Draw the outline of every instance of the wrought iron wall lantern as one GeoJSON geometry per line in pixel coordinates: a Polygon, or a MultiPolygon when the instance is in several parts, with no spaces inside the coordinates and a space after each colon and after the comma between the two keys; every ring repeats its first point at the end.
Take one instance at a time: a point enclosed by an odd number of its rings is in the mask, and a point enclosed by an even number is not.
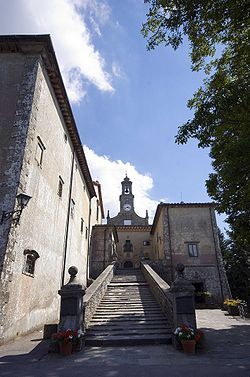
{"type": "Polygon", "coordinates": [[[27,205],[29,201],[31,198],[31,196],[24,194],[22,194],[22,193],[17,195],[17,200],[19,208],[19,209],[9,212],[4,211],[3,210],[0,224],[2,224],[7,220],[11,218],[11,222],[14,222],[15,224],[19,224],[20,218],[23,210],[27,205]]]}

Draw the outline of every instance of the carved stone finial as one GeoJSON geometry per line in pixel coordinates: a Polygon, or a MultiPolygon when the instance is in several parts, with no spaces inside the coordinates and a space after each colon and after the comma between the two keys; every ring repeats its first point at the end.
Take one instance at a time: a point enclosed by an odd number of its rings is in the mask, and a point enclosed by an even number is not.
{"type": "Polygon", "coordinates": [[[178,277],[184,277],[184,273],[185,267],[182,263],[178,263],[176,267],[176,272],[177,270],[178,277]]]}
{"type": "Polygon", "coordinates": [[[78,268],[75,266],[71,266],[70,268],[69,266],[68,273],[70,274],[70,278],[73,280],[76,276],[78,272],[78,268]]]}

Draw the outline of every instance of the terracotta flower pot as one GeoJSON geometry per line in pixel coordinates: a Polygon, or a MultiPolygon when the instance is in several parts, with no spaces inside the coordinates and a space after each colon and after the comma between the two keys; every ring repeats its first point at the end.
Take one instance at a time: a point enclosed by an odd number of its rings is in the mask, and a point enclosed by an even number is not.
{"type": "Polygon", "coordinates": [[[233,316],[235,316],[239,315],[239,313],[238,306],[227,306],[228,313],[233,316]]]}
{"type": "Polygon", "coordinates": [[[70,355],[72,352],[72,342],[66,342],[68,343],[61,342],[60,344],[59,342],[60,353],[61,355],[66,356],[70,355]]]}
{"type": "Polygon", "coordinates": [[[193,338],[193,340],[182,340],[181,342],[183,349],[186,354],[195,354],[195,348],[196,342],[193,338]]]}

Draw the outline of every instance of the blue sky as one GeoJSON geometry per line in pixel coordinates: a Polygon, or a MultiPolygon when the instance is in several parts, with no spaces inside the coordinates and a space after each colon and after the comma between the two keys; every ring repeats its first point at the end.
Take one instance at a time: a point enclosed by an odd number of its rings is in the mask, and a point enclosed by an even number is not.
{"type": "Polygon", "coordinates": [[[157,202],[161,201],[178,202],[182,200],[186,202],[203,202],[212,200],[206,194],[205,180],[212,170],[207,150],[198,149],[196,141],[190,141],[186,146],[179,146],[173,141],[179,127],[193,115],[186,107],[187,101],[202,82],[202,73],[191,72],[188,48],[187,43],[176,51],[162,46],[151,52],[146,51],[146,41],[140,33],[141,25],[146,20],[147,5],[138,0],[14,0],[7,2],[0,0],[0,34],[21,34],[50,33],[63,76],[81,138],[84,145],[92,176],[102,183],[105,209],[111,209],[111,215],[115,215],[118,210],[118,196],[120,192],[120,183],[127,172],[133,182],[136,207],[140,215],[144,215],[145,210],[149,209],[152,217],[157,202]]]}

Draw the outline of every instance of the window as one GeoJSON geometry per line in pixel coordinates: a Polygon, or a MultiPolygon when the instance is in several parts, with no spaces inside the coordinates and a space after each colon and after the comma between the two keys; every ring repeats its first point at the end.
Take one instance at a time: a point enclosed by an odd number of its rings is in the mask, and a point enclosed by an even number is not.
{"type": "Polygon", "coordinates": [[[39,254],[34,250],[30,250],[26,249],[25,251],[24,249],[24,259],[23,274],[34,277],[35,267],[36,260],[39,258],[39,254]]]}
{"type": "Polygon", "coordinates": [[[80,227],[81,233],[83,233],[84,227],[84,221],[82,217],[81,219],[81,226],[80,227]]]}
{"type": "Polygon", "coordinates": [[[144,247],[145,246],[149,246],[150,245],[150,241],[146,240],[144,241],[143,242],[144,247]]]}
{"type": "Polygon", "coordinates": [[[85,239],[89,238],[88,237],[88,228],[86,226],[85,231],[85,239]]]}
{"type": "Polygon", "coordinates": [[[42,166],[43,159],[43,155],[46,148],[45,147],[43,143],[40,138],[41,137],[37,137],[37,141],[36,156],[35,158],[37,162],[40,167],[42,166]]]}
{"type": "Polygon", "coordinates": [[[124,194],[129,194],[130,190],[129,192],[129,188],[130,187],[126,186],[124,188],[124,194]]]}
{"type": "Polygon", "coordinates": [[[126,252],[132,252],[133,250],[133,246],[130,240],[126,240],[123,246],[123,251],[126,252]]]}
{"type": "Polygon", "coordinates": [[[60,198],[62,198],[63,187],[64,183],[63,178],[62,180],[61,176],[59,176],[58,187],[58,191],[57,193],[60,198]]]}
{"type": "Polygon", "coordinates": [[[64,135],[64,140],[66,144],[68,139],[68,138],[65,132],[64,135]]]}
{"type": "Polygon", "coordinates": [[[198,257],[198,247],[197,243],[188,243],[188,253],[190,257],[198,257]]]}
{"type": "Polygon", "coordinates": [[[124,220],[124,225],[131,225],[132,223],[132,221],[130,220],[124,220]]]}
{"type": "Polygon", "coordinates": [[[75,203],[73,199],[71,199],[70,210],[70,214],[73,219],[74,215],[75,203]]]}

